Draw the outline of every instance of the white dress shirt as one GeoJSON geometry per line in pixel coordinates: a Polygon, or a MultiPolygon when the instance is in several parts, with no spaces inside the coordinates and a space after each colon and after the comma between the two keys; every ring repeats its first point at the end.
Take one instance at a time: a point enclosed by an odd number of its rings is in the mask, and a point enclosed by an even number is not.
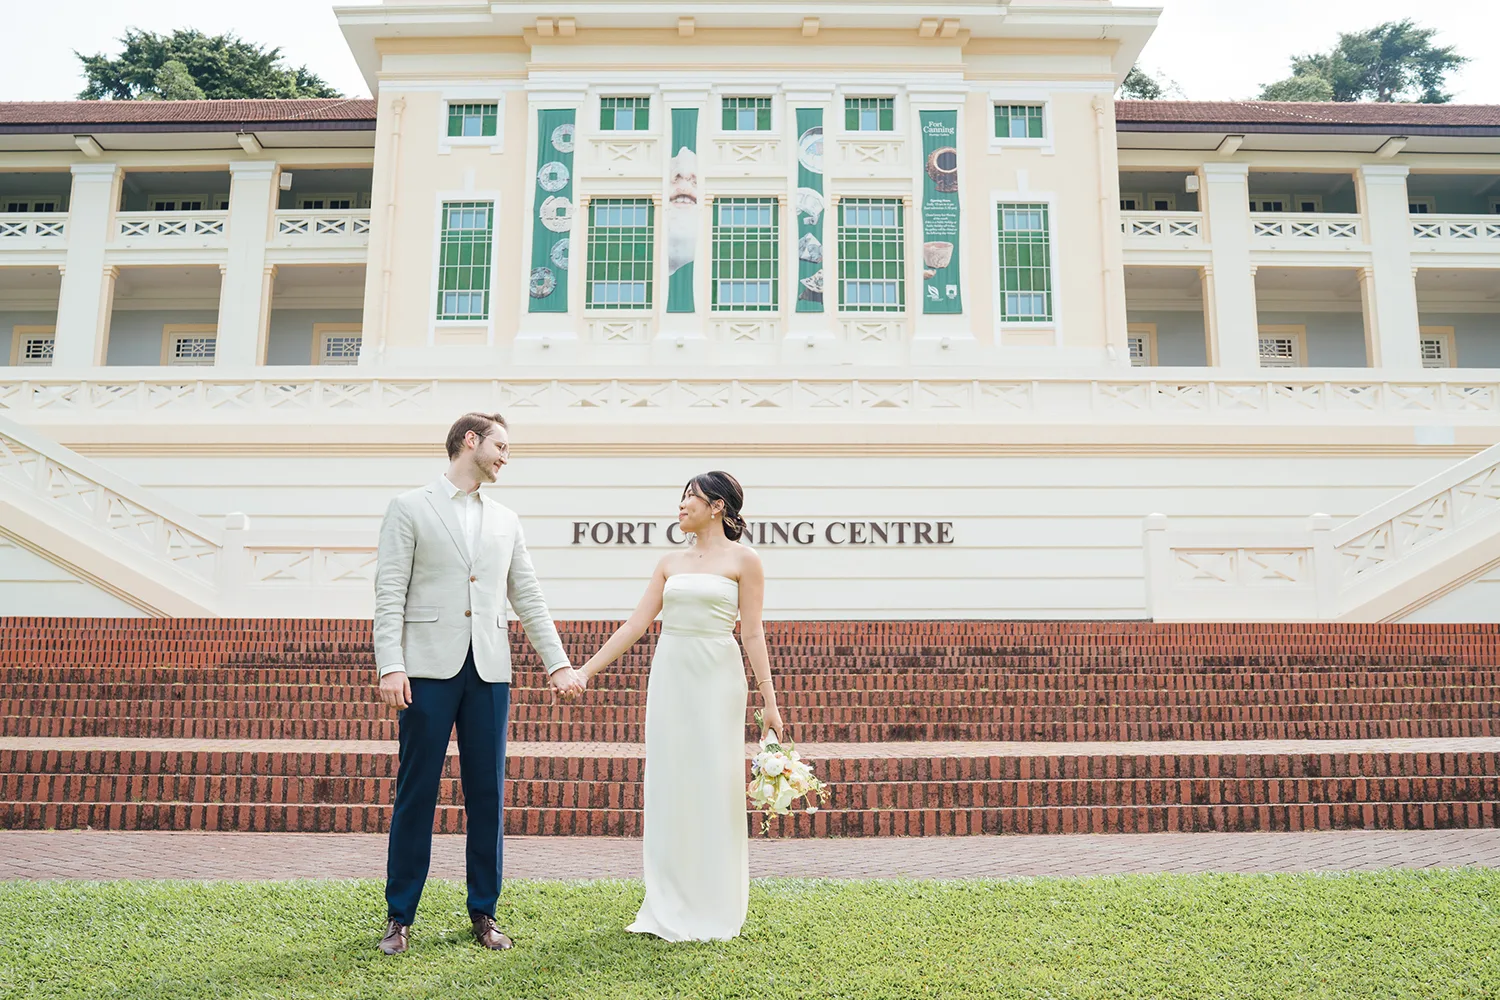
{"type": "Polygon", "coordinates": [[[467,555],[472,563],[476,555],[482,522],[483,508],[478,485],[472,492],[466,492],[453,484],[445,474],[441,478],[440,488],[450,496],[460,526],[467,555]]]}

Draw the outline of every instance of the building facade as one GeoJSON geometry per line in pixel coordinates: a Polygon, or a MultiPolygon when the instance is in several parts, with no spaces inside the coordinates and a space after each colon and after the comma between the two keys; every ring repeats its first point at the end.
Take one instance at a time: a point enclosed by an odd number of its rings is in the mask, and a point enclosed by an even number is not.
{"type": "Polygon", "coordinates": [[[514,457],[496,494],[520,512],[556,614],[579,619],[622,614],[668,545],[680,486],[694,472],[725,467],[746,483],[752,537],[772,575],[767,611],[778,618],[1167,618],[1496,620],[1500,558],[1500,107],[1115,102],[1112,95],[1149,37],[1160,11],[1086,0],[960,6],[828,3],[808,5],[596,3],[573,9],[502,3],[390,4],[337,11],[375,100],[0,105],[0,363],[0,603],[15,614],[369,614],[375,526],[391,494],[436,477],[444,428],[464,409],[502,410],[511,422],[514,457]]]}

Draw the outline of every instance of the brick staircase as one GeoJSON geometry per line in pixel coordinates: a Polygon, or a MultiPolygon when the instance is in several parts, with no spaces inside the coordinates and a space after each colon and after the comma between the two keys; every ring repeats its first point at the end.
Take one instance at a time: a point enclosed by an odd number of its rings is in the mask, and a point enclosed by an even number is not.
{"type": "MultiPolygon", "coordinates": [[[[1159,625],[1147,623],[797,623],[768,626],[773,663],[792,734],[835,790],[827,808],[777,822],[772,833],[789,836],[1500,827],[1500,627],[1492,625],[1159,625]]],[[[395,785],[395,719],[374,701],[368,621],[0,619],[0,828],[384,831],[395,785]]],[[[518,636],[506,829],[517,834],[639,835],[646,669],[653,641],[643,641],[576,706],[553,705],[532,650],[518,636]]],[[[454,833],[464,827],[455,758],[450,759],[435,828],[454,833]]],[[[577,621],[561,629],[577,662],[599,645],[613,624],[577,621]]]]}

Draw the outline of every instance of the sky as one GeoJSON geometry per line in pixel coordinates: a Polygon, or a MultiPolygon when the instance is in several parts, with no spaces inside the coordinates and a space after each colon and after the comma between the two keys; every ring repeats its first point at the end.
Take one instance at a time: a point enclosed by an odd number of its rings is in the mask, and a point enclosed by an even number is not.
{"type": "MultiPolygon", "coordinates": [[[[1122,5],[1159,6],[1165,8],[1160,27],[1142,57],[1144,67],[1175,82],[1186,98],[1203,101],[1254,97],[1260,85],[1287,77],[1290,56],[1330,48],[1339,33],[1409,16],[1438,31],[1438,44],[1454,44],[1473,61],[1450,80],[1456,101],[1500,104],[1500,0],[1254,0],[1115,0],[1122,5]]],[[[291,65],[306,65],[345,94],[368,97],[368,89],[346,47],[332,14],[332,0],[3,0],[9,9],[0,38],[0,101],[73,99],[84,84],[74,53],[119,52],[117,40],[128,26],[160,32],[190,26],[211,34],[230,30],[258,44],[280,46],[291,65]]],[[[341,5],[357,5],[360,0],[340,0],[341,5]]]]}

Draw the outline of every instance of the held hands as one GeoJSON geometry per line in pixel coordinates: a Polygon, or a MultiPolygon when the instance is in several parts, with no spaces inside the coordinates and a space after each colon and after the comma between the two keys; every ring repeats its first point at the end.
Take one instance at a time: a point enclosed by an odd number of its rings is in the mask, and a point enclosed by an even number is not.
{"type": "Polygon", "coordinates": [[[555,698],[567,702],[575,702],[585,689],[587,681],[586,676],[576,668],[569,666],[553,672],[549,678],[549,682],[553,689],[555,698]]]}
{"type": "Polygon", "coordinates": [[[405,670],[397,670],[384,675],[379,679],[378,690],[380,700],[385,704],[401,710],[410,706],[412,698],[410,684],[405,670]]]}

